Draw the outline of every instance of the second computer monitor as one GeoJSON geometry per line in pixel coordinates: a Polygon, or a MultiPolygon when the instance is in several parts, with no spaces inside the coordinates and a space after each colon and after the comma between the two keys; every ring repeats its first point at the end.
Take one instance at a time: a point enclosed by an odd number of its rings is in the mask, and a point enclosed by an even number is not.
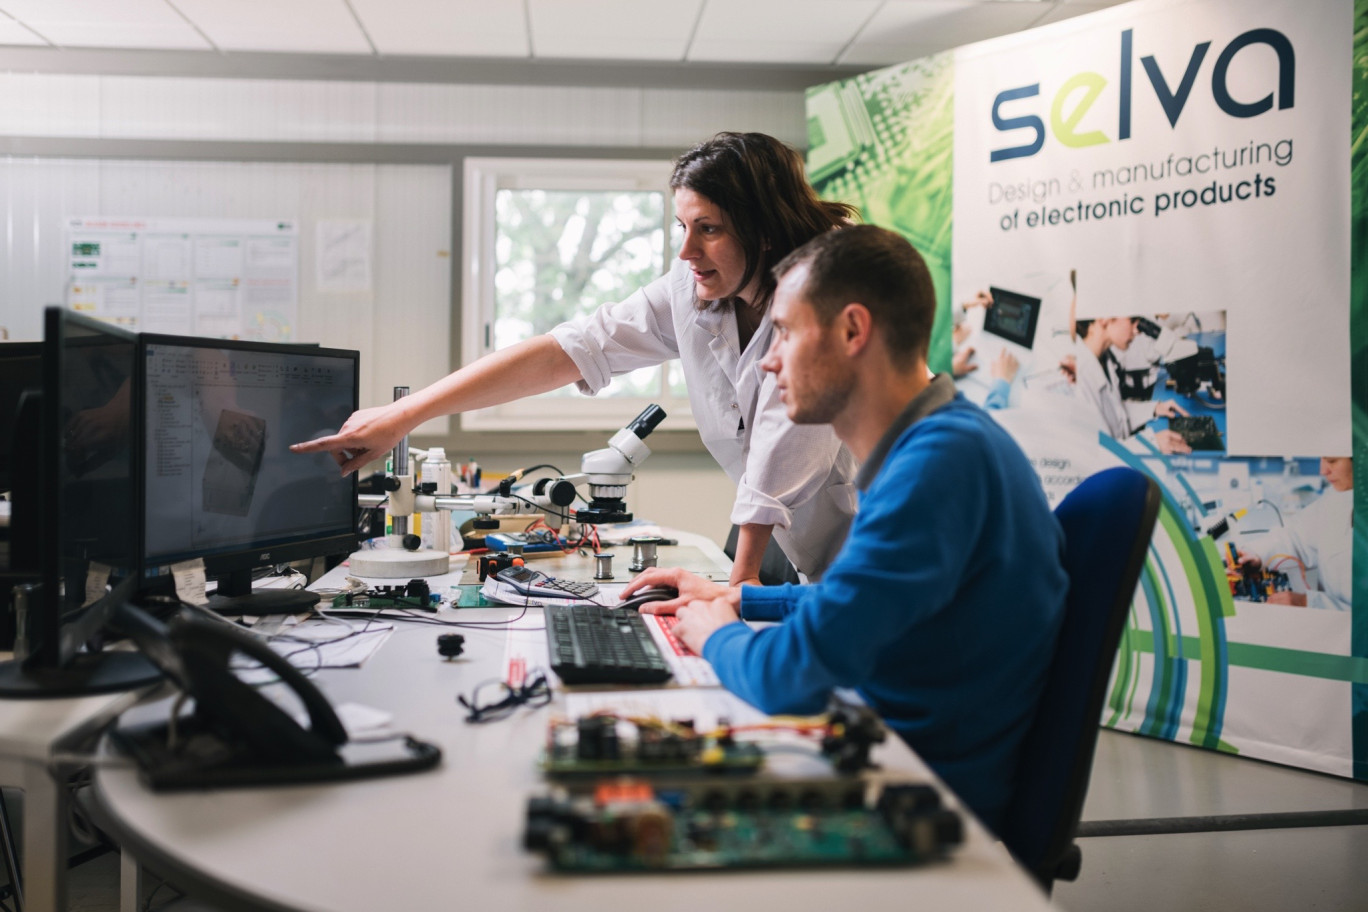
{"type": "Polygon", "coordinates": [[[224,613],[263,614],[303,608],[316,599],[302,593],[250,589],[252,569],[302,558],[350,552],[355,546],[356,476],[343,477],[330,454],[294,454],[288,445],[337,431],[358,404],[358,355],[355,351],[145,334],[141,341],[143,417],[143,561],[146,574],[154,575],[176,563],[202,557],[208,573],[218,579],[218,595],[210,604],[224,613]]]}

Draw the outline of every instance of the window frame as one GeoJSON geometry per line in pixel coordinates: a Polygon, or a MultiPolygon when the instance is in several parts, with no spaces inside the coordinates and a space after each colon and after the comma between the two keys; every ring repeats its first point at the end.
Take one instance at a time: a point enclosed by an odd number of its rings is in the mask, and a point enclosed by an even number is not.
{"type": "MultiPolygon", "coordinates": [[[[461,273],[461,366],[468,365],[494,350],[495,297],[496,195],[502,189],[657,191],[664,195],[661,254],[664,271],[668,272],[672,259],[673,197],[668,185],[673,163],[665,159],[578,159],[481,157],[465,159],[463,171],[463,243],[461,273]]],[[[610,431],[622,427],[650,403],[659,403],[668,414],[661,429],[696,429],[688,399],[668,393],[668,362],[660,366],[661,392],[658,397],[612,397],[575,395],[555,398],[528,397],[497,406],[465,412],[460,418],[463,431],[560,430],[610,431]]]]}

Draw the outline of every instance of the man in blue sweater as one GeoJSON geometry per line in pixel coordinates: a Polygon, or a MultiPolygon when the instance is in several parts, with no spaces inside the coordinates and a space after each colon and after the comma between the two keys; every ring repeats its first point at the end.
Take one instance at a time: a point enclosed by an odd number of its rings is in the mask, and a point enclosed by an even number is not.
{"type": "Polygon", "coordinates": [[[1067,580],[1061,561],[1063,538],[1032,469],[1016,444],[985,412],[958,395],[948,373],[929,380],[926,359],[936,300],[928,270],[920,255],[900,236],[873,226],[855,226],[821,235],[786,258],[774,269],[779,280],[772,307],[775,338],[762,366],[776,375],[788,416],[796,423],[829,423],[863,465],[856,479],[861,505],[843,548],[819,584],[728,588],[677,569],[649,569],[628,586],[625,595],[649,586],[674,585],[680,597],[642,610],[679,614],[675,631],[689,647],[709,660],[727,688],[767,713],[821,712],[833,687],[852,687],[922,756],[990,828],[998,828],[1011,791],[1019,746],[1033,717],[1062,616],[1067,580]],[[739,620],[782,621],[756,631],[739,620]]]}

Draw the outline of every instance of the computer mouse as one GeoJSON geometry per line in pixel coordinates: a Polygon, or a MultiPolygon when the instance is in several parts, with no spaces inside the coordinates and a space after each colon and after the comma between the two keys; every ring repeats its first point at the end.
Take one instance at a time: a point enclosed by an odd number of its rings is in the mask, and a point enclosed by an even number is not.
{"type": "Polygon", "coordinates": [[[678,591],[672,587],[651,587],[637,592],[632,596],[616,604],[616,609],[638,611],[642,605],[651,602],[673,599],[678,596],[678,591]]]}

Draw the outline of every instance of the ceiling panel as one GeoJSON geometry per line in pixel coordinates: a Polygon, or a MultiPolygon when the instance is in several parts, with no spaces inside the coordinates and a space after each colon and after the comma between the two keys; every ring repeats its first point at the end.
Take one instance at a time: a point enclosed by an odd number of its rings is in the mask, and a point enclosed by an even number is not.
{"type": "Polygon", "coordinates": [[[222,50],[298,52],[302,53],[348,53],[371,54],[371,47],[343,0],[199,0],[173,0],[176,6],[222,50]]]}
{"type": "Polygon", "coordinates": [[[150,49],[209,49],[210,45],[163,0],[2,0],[1,9],[57,45],[64,47],[104,47],[150,49]]]}
{"type": "Polygon", "coordinates": [[[1075,0],[1069,0],[1054,7],[1043,16],[1037,24],[1045,24],[1071,18],[1120,4],[1129,0],[1085,0],[1085,2],[1075,2],[1075,0]]]}
{"type": "Polygon", "coordinates": [[[683,61],[691,33],[704,0],[673,0],[667,3],[644,3],[639,0],[529,0],[532,47],[538,58],[586,58],[683,61]]]}
{"type": "Polygon", "coordinates": [[[692,44],[688,51],[688,60],[771,63],[782,62],[817,64],[831,64],[880,5],[881,0],[707,0],[692,44]]]}
{"type": "Polygon", "coordinates": [[[0,15],[0,45],[46,45],[44,41],[32,32],[13,20],[0,15]]]}
{"type": "Polygon", "coordinates": [[[889,0],[876,14],[838,63],[849,64],[889,65],[922,57],[948,49],[1018,31],[1031,26],[1051,9],[1052,5],[1030,2],[974,2],[970,0],[889,0]]]}
{"type": "Polygon", "coordinates": [[[878,66],[891,64],[1116,5],[1124,0],[1048,0],[1044,2],[989,0],[349,0],[265,0],[0,0],[0,29],[0,44],[81,47],[262,51],[302,54],[372,54],[372,45],[382,55],[670,61],[878,66]]]}
{"type": "Polygon", "coordinates": [[[351,0],[352,5],[380,54],[409,55],[503,57],[525,57],[530,54],[523,4],[514,2],[491,2],[487,0],[351,0]]]}

